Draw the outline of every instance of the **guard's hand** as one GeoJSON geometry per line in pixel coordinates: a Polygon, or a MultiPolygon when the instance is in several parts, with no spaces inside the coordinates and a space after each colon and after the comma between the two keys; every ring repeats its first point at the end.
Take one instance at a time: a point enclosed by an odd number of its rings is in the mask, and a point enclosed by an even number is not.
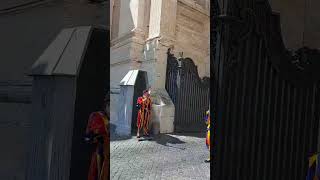
{"type": "Polygon", "coordinates": [[[91,143],[94,137],[94,134],[91,132],[87,134],[86,134],[84,138],[84,141],[89,143],[90,141],[91,143]]]}

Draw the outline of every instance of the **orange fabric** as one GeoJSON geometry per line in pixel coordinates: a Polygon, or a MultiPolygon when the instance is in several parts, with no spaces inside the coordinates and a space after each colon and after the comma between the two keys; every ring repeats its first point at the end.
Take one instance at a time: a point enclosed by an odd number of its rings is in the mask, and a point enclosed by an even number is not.
{"type": "Polygon", "coordinates": [[[210,150],[210,113],[208,110],[206,114],[207,114],[207,117],[206,121],[207,127],[206,140],[206,144],[209,150],[210,150]]]}
{"type": "Polygon", "coordinates": [[[88,176],[88,180],[96,180],[97,174],[98,174],[97,169],[97,164],[96,157],[95,153],[93,153],[91,159],[90,167],[89,169],[88,176]]]}
{"type": "Polygon", "coordinates": [[[150,97],[149,96],[145,96],[143,97],[139,97],[136,103],[140,105],[140,108],[138,112],[137,121],[137,125],[138,129],[144,128],[143,129],[145,134],[148,134],[149,129],[149,125],[151,117],[151,110],[152,102],[150,97]]]}
{"type": "Polygon", "coordinates": [[[151,107],[152,103],[150,97],[147,97],[145,101],[146,108],[145,119],[144,117],[145,121],[143,128],[144,126],[144,132],[147,133],[148,133],[149,129],[149,125],[151,117],[151,107]]]}
{"type": "Polygon", "coordinates": [[[106,135],[107,135],[107,132],[105,120],[106,116],[103,113],[99,112],[94,112],[92,113],[91,113],[87,127],[86,132],[87,134],[90,131],[94,132],[95,134],[106,135]]]}
{"type": "Polygon", "coordinates": [[[96,149],[93,153],[91,157],[91,162],[88,174],[88,180],[105,180],[109,179],[109,162],[110,152],[109,147],[110,149],[109,141],[108,120],[106,116],[101,112],[94,112],[90,115],[86,131],[86,133],[92,132],[103,139],[103,144],[99,144],[98,140],[96,139],[92,142],[96,144],[96,149]],[[103,150],[102,154],[100,153],[99,149],[103,150]],[[101,161],[102,159],[102,163],[98,163],[100,159],[101,161]]]}
{"type": "Polygon", "coordinates": [[[141,97],[139,97],[137,101],[137,104],[141,105],[140,106],[140,108],[138,112],[137,122],[137,126],[140,130],[144,116],[141,114],[144,114],[144,107],[143,98],[141,97]]]}

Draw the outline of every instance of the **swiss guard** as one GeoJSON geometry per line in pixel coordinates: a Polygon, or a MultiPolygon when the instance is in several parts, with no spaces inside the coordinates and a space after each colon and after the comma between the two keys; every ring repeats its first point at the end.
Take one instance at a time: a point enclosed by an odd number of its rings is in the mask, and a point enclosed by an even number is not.
{"type": "MultiPolygon", "coordinates": [[[[206,139],[206,145],[209,150],[210,153],[210,111],[209,109],[206,113],[206,116],[205,121],[207,126],[206,139]]],[[[209,153],[209,157],[206,161],[205,159],[205,162],[210,162],[210,155],[209,153]]]]}
{"type": "Polygon", "coordinates": [[[109,142],[109,109],[107,109],[109,106],[109,102],[106,97],[105,102],[103,109],[105,110],[101,111],[94,112],[90,114],[86,130],[86,134],[85,141],[95,145],[95,150],[92,154],[91,161],[88,174],[88,180],[105,180],[109,179],[109,166],[110,152],[109,147],[110,149],[109,142]]]}
{"type": "Polygon", "coordinates": [[[320,155],[318,154],[314,154],[310,157],[309,158],[309,162],[308,171],[307,175],[306,180],[320,180],[320,155]]]}
{"type": "Polygon", "coordinates": [[[149,136],[149,125],[151,117],[151,111],[152,103],[150,95],[150,89],[143,91],[143,96],[138,98],[136,106],[139,109],[137,117],[137,138],[140,138],[140,130],[143,129],[143,135],[145,136],[149,136]]]}

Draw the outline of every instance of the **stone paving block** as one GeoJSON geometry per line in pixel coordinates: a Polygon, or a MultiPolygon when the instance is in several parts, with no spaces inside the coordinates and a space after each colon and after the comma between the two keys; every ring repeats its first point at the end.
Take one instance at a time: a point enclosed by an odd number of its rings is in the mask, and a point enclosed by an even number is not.
{"type": "Polygon", "coordinates": [[[161,179],[172,179],[176,180],[183,179],[210,179],[210,164],[203,162],[208,157],[209,153],[205,145],[205,138],[200,138],[196,136],[187,136],[163,134],[156,137],[151,141],[144,141],[138,142],[136,138],[134,137],[130,139],[124,140],[111,141],[110,152],[111,153],[110,160],[111,171],[110,174],[111,179],[150,179],[154,180],[161,179]]]}

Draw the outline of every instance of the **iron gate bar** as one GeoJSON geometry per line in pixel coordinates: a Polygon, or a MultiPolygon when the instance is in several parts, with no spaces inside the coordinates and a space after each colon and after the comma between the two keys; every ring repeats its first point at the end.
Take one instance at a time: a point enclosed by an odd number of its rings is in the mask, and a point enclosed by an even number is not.
{"type": "Polygon", "coordinates": [[[204,121],[205,113],[209,106],[210,85],[207,77],[201,79],[198,74],[197,68],[194,63],[192,59],[188,58],[183,58],[181,62],[181,66],[180,68],[176,58],[171,54],[169,49],[168,56],[167,64],[166,81],[166,89],[175,106],[175,121],[174,119],[175,132],[204,132],[206,129],[204,121]],[[179,80],[179,83],[176,81],[179,80]]]}
{"type": "Polygon", "coordinates": [[[236,17],[239,21],[229,21],[225,18],[221,18],[215,22],[212,31],[214,47],[211,62],[212,91],[215,92],[211,100],[211,104],[217,111],[214,118],[214,124],[213,173],[214,179],[222,180],[247,179],[251,180],[260,179],[268,180],[273,179],[304,179],[307,171],[307,155],[311,152],[317,152],[320,109],[320,90],[319,86],[320,74],[319,51],[303,47],[294,53],[289,53],[282,42],[279,15],[273,14],[267,0],[246,0],[241,2],[232,0],[222,0],[222,7],[214,0],[215,16],[236,17]],[[220,8],[225,11],[220,13],[220,8]]]}

